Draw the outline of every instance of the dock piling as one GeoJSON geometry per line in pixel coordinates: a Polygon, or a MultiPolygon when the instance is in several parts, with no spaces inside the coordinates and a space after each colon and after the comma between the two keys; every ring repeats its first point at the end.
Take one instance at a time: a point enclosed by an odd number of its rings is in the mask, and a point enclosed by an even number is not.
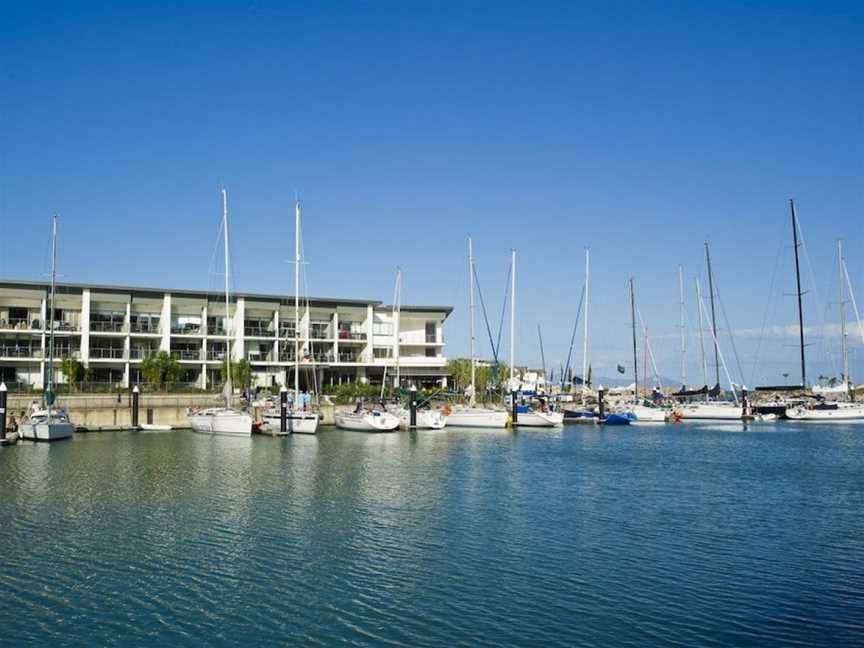
{"type": "Polygon", "coordinates": [[[284,434],[287,433],[287,398],[288,392],[285,386],[283,385],[280,390],[280,432],[284,434]]]}
{"type": "Polygon", "coordinates": [[[605,404],[604,399],[605,391],[602,385],[598,388],[598,422],[602,423],[605,419],[605,404]]]}
{"type": "Polygon", "coordinates": [[[410,391],[410,412],[409,429],[417,429],[417,399],[416,395],[417,391],[416,386],[412,384],[410,391]]]}
{"type": "Polygon", "coordinates": [[[5,439],[6,435],[7,415],[6,417],[7,401],[7,388],[4,381],[0,385],[0,439],[5,439]]]}
{"type": "Polygon", "coordinates": [[[139,429],[139,399],[140,395],[138,386],[134,385],[132,392],[132,429],[139,429]]]}

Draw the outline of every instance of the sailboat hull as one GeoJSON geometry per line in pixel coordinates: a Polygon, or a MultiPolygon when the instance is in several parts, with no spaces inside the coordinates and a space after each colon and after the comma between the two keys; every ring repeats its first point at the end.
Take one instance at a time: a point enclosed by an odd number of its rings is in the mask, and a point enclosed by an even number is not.
{"type": "Polygon", "coordinates": [[[526,413],[518,413],[517,419],[513,426],[520,427],[554,427],[562,425],[564,416],[562,412],[528,412],[526,413]]]}
{"type": "Polygon", "coordinates": [[[447,416],[447,425],[453,427],[494,428],[506,428],[509,416],[506,411],[483,408],[476,408],[466,407],[464,408],[454,408],[447,416]]]}
{"type": "Polygon", "coordinates": [[[252,416],[236,410],[217,410],[213,409],[190,414],[188,418],[193,431],[198,433],[222,436],[247,437],[251,436],[252,430],[252,416]]]}
{"type": "Polygon", "coordinates": [[[822,422],[831,421],[854,422],[859,421],[864,423],[864,406],[848,404],[841,404],[835,409],[810,409],[799,407],[789,408],[786,412],[786,417],[791,420],[802,421],[815,421],[822,422]]]}
{"type": "Polygon", "coordinates": [[[288,412],[286,419],[286,424],[287,432],[281,433],[281,415],[277,413],[274,415],[269,414],[264,416],[263,419],[277,435],[288,434],[316,434],[319,422],[319,414],[312,412],[288,412]]]}
{"type": "Polygon", "coordinates": [[[26,422],[21,425],[20,430],[21,438],[26,440],[41,441],[56,441],[71,438],[74,431],[74,426],[68,422],[46,422],[32,423],[26,422]]]}
{"type": "Polygon", "coordinates": [[[376,432],[391,432],[398,429],[400,423],[399,418],[389,413],[376,411],[375,412],[345,413],[337,414],[335,417],[336,426],[342,429],[355,431],[376,432]]]}
{"type": "Polygon", "coordinates": [[[729,405],[710,403],[700,403],[681,407],[679,411],[682,420],[742,420],[742,411],[741,407],[730,403],[729,405]]]}

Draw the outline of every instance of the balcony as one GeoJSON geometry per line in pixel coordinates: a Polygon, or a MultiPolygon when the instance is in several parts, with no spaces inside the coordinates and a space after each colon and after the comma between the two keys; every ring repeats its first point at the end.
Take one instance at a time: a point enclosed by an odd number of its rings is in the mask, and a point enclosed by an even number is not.
{"type": "Polygon", "coordinates": [[[37,318],[10,318],[7,320],[0,319],[0,329],[17,330],[28,330],[41,331],[41,321],[37,318]]]}
{"type": "Polygon", "coordinates": [[[279,362],[294,362],[296,357],[293,352],[283,352],[279,354],[279,362]]]}
{"type": "Polygon", "coordinates": [[[123,333],[125,329],[125,325],[123,321],[91,320],[90,323],[90,331],[98,333],[102,332],[111,333],[123,333]]]}
{"type": "Polygon", "coordinates": [[[428,344],[436,344],[438,343],[437,334],[431,334],[427,333],[425,336],[425,342],[428,344]]]}
{"type": "Polygon", "coordinates": [[[310,331],[310,335],[311,339],[324,340],[330,339],[330,332],[329,327],[317,327],[313,324],[310,331]]]}
{"type": "Polygon", "coordinates": [[[341,363],[357,363],[361,362],[361,354],[340,353],[337,360],[341,363]]]}
{"type": "Polygon", "coordinates": [[[176,335],[200,335],[202,330],[201,324],[192,322],[180,323],[174,322],[171,326],[171,334],[176,335]]]}
{"type": "Polygon", "coordinates": [[[134,334],[158,334],[160,333],[158,320],[141,320],[137,321],[132,321],[130,325],[130,332],[134,334]]]}
{"type": "Polygon", "coordinates": [[[292,325],[290,326],[280,326],[279,331],[279,337],[282,338],[292,339],[296,337],[296,328],[292,325]]]}
{"type": "Polygon", "coordinates": [[[143,348],[134,348],[134,347],[130,349],[130,360],[142,360],[146,358],[153,357],[158,353],[159,349],[143,348]]]}
{"type": "Polygon", "coordinates": [[[209,349],[206,353],[206,360],[210,362],[225,362],[226,352],[224,349],[220,350],[216,349],[209,349]]]}
{"type": "Polygon", "coordinates": [[[319,363],[328,363],[332,361],[333,356],[331,352],[317,352],[306,357],[310,357],[314,362],[319,363]]]}
{"type": "Polygon", "coordinates": [[[172,358],[182,361],[202,361],[203,352],[200,350],[172,350],[170,354],[172,358]]]}
{"type": "Polygon", "coordinates": [[[363,332],[358,332],[343,330],[339,330],[338,337],[340,341],[363,341],[367,340],[367,335],[363,332]]]}
{"type": "Polygon", "coordinates": [[[244,335],[248,337],[274,337],[274,331],[270,328],[268,324],[262,323],[253,323],[247,322],[244,327],[244,335]]]}
{"type": "Polygon", "coordinates": [[[42,353],[41,348],[32,347],[10,346],[2,346],[0,349],[0,357],[7,358],[19,358],[38,359],[42,357],[42,353]]]}
{"type": "Polygon", "coordinates": [[[90,349],[90,358],[102,360],[108,359],[115,360],[125,360],[125,351],[123,348],[95,347],[90,349]]]}
{"type": "Polygon", "coordinates": [[[226,336],[226,329],[221,325],[207,325],[207,334],[211,336],[226,336]]]}

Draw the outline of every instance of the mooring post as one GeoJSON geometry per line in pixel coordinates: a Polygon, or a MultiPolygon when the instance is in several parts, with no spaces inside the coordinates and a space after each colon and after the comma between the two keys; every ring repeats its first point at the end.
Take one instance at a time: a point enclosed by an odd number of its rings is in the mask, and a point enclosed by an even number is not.
{"type": "Polygon", "coordinates": [[[412,384],[410,390],[410,412],[409,429],[416,429],[417,425],[417,390],[416,386],[412,384]]]}
{"type": "Polygon", "coordinates": [[[140,395],[138,386],[136,384],[132,391],[132,427],[136,430],[139,426],[139,399],[140,395]]]}
{"type": "Polygon", "coordinates": [[[512,408],[511,419],[514,426],[518,423],[518,414],[517,391],[511,391],[511,404],[512,408]]]}
{"type": "Polygon", "coordinates": [[[602,385],[600,385],[598,391],[598,422],[602,424],[605,419],[605,404],[604,399],[605,391],[602,385]]]}
{"type": "Polygon", "coordinates": [[[286,387],[283,384],[280,390],[280,432],[284,434],[287,433],[287,400],[288,392],[286,387]]]}
{"type": "Polygon", "coordinates": [[[750,416],[750,411],[748,400],[748,392],[746,388],[742,388],[742,418],[746,418],[750,416]]]}
{"type": "Polygon", "coordinates": [[[7,415],[6,417],[7,399],[7,388],[4,381],[0,385],[0,439],[5,439],[6,435],[7,415]]]}

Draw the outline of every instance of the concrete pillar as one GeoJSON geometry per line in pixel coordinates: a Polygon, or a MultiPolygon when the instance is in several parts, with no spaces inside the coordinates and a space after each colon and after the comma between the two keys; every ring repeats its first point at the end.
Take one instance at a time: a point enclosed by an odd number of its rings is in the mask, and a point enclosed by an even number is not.
{"type": "Polygon", "coordinates": [[[90,319],[91,301],[91,293],[90,289],[85,288],[82,292],[81,316],[80,327],[81,334],[80,341],[80,347],[81,361],[85,368],[89,366],[90,319]]]}
{"type": "Polygon", "coordinates": [[[167,292],[164,296],[162,310],[160,317],[160,325],[161,335],[159,351],[170,352],[171,328],[172,311],[171,294],[167,292]]]}
{"type": "Polygon", "coordinates": [[[334,340],[333,349],[333,360],[334,364],[338,364],[340,362],[339,353],[340,353],[339,346],[339,332],[338,323],[339,319],[338,312],[338,308],[333,312],[332,322],[333,336],[334,340]]]}
{"type": "Polygon", "coordinates": [[[230,318],[229,335],[231,336],[232,352],[232,360],[235,362],[245,357],[245,298],[239,296],[236,301],[233,317],[230,318]]]}
{"type": "Polygon", "coordinates": [[[373,344],[374,332],[374,310],[372,305],[370,303],[367,307],[366,327],[367,341],[366,347],[364,349],[363,354],[366,363],[371,364],[374,362],[373,344]]]}

